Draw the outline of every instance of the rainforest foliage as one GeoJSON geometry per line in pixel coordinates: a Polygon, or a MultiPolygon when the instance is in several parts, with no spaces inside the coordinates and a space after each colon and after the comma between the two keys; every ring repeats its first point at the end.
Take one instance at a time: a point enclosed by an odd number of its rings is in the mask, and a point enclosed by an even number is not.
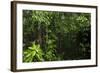
{"type": "Polygon", "coordinates": [[[91,25],[90,18],[91,20],[91,15],[88,13],[83,13],[65,12],[48,11],[30,10],[23,10],[23,62],[31,62],[52,61],[69,60],[73,60],[90,59],[91,57],[91,25]]]}

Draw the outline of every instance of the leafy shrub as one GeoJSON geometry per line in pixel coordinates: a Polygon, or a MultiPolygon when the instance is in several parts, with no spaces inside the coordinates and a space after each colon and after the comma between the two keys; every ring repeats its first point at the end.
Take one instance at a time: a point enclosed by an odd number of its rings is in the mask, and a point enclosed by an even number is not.
{"type": "Polygon", "coordinates": [[[26,62],[41,61],[45,60],[43,58],[43,56],[44,54],[41,48],[40,49],[40,45],[35,43],[36,42],[33,42],[31,47],[28,47],[28,49],[24,50],[24,56],[22,57],[24,57],[23,61],[26,62]]]}

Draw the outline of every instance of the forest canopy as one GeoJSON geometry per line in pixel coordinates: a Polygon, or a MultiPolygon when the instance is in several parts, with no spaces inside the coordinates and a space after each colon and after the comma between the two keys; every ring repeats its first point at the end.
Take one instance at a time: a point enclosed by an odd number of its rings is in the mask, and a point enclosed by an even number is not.
{"type": "Polygon", "coordinates": [[[70,60],[75,60],[90,59],[91,57],[91,14],[89,13],[84,13],[66,12],[50,11],[32,10],[23,10],[23,62],[34,62],[53,61],[70,60]]]}

